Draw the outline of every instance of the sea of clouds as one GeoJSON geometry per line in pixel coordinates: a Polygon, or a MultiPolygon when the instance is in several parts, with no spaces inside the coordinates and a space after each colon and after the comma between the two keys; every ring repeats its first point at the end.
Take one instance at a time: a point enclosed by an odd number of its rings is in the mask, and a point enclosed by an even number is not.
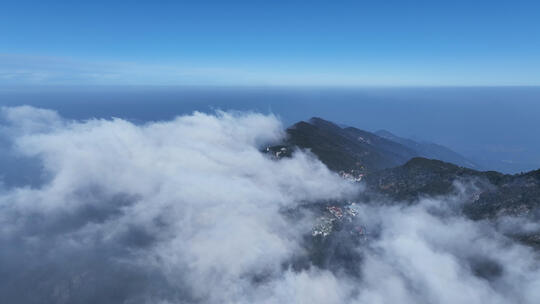
{"type": "Polygon", "coordinates": [[[309,256],[305,245],[314,223],[313,215],[301,208],[312,203],[354,200],[362,190],[361,185],[348,182],[329,170],[309,152],[296,151],[291,158],[276,160],[259,151],[267,144],[274,143],[286,136],[280,120],[272,115],[237,112],[195,113],[178,117],[173,120],[137,124],[121,119],[68,120],[49,110],[23,106],[2,109],[0,132],[3,183],[0,189],[0,300],[9,303],[540,303],[540,266],[538,253],[505,237],[489,222],[473,222],[454,212],[453,206],[460,203],[460,196],[426,198],[413,205],[358,203],[357,221],[373,230],[368,241],[348,248],[361,258],[340,267],[292,267],[292,261],[301,256],[309,256]],[[357,267],[360,273],[354,276],[343,267],[357,267]],[[297,210],[302,216],[291,217],[291,210],[297,210]]]}

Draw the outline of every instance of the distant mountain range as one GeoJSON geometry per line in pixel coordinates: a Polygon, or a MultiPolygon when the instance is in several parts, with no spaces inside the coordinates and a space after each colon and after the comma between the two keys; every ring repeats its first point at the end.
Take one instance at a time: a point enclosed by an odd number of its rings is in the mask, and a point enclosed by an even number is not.
{"type": "Polygon", "coordinates": [[[427,142],[418,142],[410,139],[399,137],[385,130],[380,130],[375,132],[375,134],[381,137],[401,144],[417,152],[418,156],[431,159],[436,159],[455,164],[460,166],[479,170],[483,168],[447,147],[435,143],[427,142]]]}

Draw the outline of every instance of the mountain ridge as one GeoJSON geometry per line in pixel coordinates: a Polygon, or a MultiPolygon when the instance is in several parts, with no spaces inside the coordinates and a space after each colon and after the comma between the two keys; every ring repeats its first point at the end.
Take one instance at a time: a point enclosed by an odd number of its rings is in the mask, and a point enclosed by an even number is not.
{"type": "Polygon", "coordinates": [[[458,165],[478,170],[482,170],[482,167],[449,148],[439,144],[431,142],[421,142],[406,138],[400,137],[384,129],[374,132],[374,134],[401,144],[410,148],[418,152],[421,157],[432,159],[437,159],[458,165]]]}
{"type": "Polygon", "coordinates": [[[302,149],[308,149],[313,153],[331,169],[335,171],[346,170],[355,170],[364,173],[371,172],[400,165],[416,155],[414,151],[398,143],[388,140],[366,131],[351,127],[343,128],[333,123],[317,117],[313,117],[308,122],[301,121],[293,125],[286,130],[287,136],[285,143],[290,146],[296,146],[302,149]]]}
{"type": "MultiPolygon", "coordinates": [[[[287,129],[287,137],[283,144],[269,149],[279,157],[290,156],[296,148],[310,151],[330,169],[353,181],[361,181],[367,187],[363,194],[368,200],[386,200],[398,203],[414,204],[424,197],[432,197],[452,195],[461,195],[463,203],[459,210],[471,220],[492,220],[505,216],[515,217],[540,218],[540,169],[518,174],[505,174],[494,171],[480,171],[441,160],[420,157],[417,152],[403,145],[369,132],[352,127],[341,127],[331,122],[316,117],[307,121],[301,121],[287,129]],[[459,193],[460,183],[462,189],[463,193],[459,193]]],[[[511,236],[529,245],[540,249],[540,234],[511,236]]]]}
{"type": "Polygon", "coordinates": [[[299,121],[286,129],[287,139],[281,144],[289,146],[294,146],[304,149],[308,149],[313,153],[331,169],[335,171],[354,170],[364,174],[402,165],[414,157],[422,157],[432,159],[437,159],[473,169],[480,169],[480,167],[447,147],[433,143],[419,143],[412,140],[399,137],[385,130],[380,130],[374,133],[349,126],[342,126],[318,117],[313,117],[306,121],[299,121]]]}

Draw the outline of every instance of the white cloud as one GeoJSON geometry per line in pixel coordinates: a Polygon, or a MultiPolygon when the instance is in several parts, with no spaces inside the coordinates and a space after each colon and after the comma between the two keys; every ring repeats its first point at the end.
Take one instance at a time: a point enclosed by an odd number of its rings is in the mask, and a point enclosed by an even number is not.
{"type": "Polygon", "coordinates": [[[154,241],[151,246],[134,250],[138,263],[147,264],[151,261],[171,280],[184,280],[188,271],[190,291],[194,297],[213,298],[213,294],[238,297],[245,292],[234,287],[249,278],[251,272],[279,273],[282,263],[299,249],[297,241],[303,231],[302,223],[294,224],[285,221],[280,214],[282,208],[293,208],[306,201],[346,198],[356,191],[350,184],[346,183],[309,155],[299,153],[293,158],[278,163],[258,152],[263,143],[275,141],[283,136],[281,124],[275,117],[257,114],[221,113],[210,115],[200,113],[179,117],[172,121],[152,123],[139,126],[120,119],[71,122],[61,120],[54,112],[27,107],[2,109],[11,130],[17,130],[16,149],[24,156],[41,158],[46,171],[52,175],[50,182],[37,189],[23,188],[14,189],[1,197],[3,236],[7,241],[14,236],[39,240],[52,237],[61,244],[85,248],[90,241],[97,243],[92,246],[108,246],[129,235],[128,229],[137,229],[154,241]]]}
{"type": "Polygon", "coordinates": [[[369,241],[359,246],[337,239],[336,244],[360,255],[352,261],[342,261],[336,256],[327,256],[343,267],[291,267],[291,260],[310,255],[306,240],[313,223],[311,213],[300,206],[318,201],[351,199],[359,188],[341,179],[308,153],[296,152],[293,158],[276,161],[259,152],[260,147],[284,137],[282,125],[276,117],[252,113],[196,113],[165,121],[137,125],[121,119],[106,120],[66,121],[51,111],[29,107],[2,108],[4,135],[10,136],[16,153],[21,156],[40,159],[49,179],[38,187],[11,187],[0,193],[0,272],[5,283],[0,286],[0,296],[13,302],[41,302],[70,303],[76,302],[179,303],[413,303],[538,303],[540,278],[536,253],[505,238],[487,223],[469,221],[451,211],[459,202],[459,196],[424,200],[413,206],[391,206],[383,204],[359,204],[358,222],[369,227],[369,241]],[[360,276],[351,275],[345,269],[360,266],[360,276]],[[299,212],[300,216],[290,217],[286,211],[299,212]]]}

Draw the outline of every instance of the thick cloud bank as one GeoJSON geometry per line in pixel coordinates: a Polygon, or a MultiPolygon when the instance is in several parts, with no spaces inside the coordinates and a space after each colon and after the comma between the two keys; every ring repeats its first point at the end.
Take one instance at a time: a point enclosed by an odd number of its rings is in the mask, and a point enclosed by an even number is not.
{"type": "Polygon", "coordinates": [[[1,154],[27,178],[16,179],[17,170],[5,170],[0,198],[0,297],[5,303],[538,303],[540,299],[540,274],[537,253],[507,239],[488,223],[471,222],[454,213],[452,206],[459,203],[459,196],[425,200],[410,207],[357,202],[358,216],[354,219],[370,230],[366,242],[350,243],[338,233],[325,246],[336,246],[350,253],[345,260],[342,255],[322,255],[325,262],[312,262],[311,231],[317,216],[310,206],[331,201],[346,202],[354,199],[361,188],[342,179],[309,154],[298,151],[290,158],[276,160],[260,152],[266,143],[276,142],[285,134],[277,117],[251,113],[217,113],[213,115],[196,113],[169,121],[137,125],[121,119],[77,121],[67,121],[52,111],[30,107],[2,108],[1,140],[5,147],[1,154]]]}

